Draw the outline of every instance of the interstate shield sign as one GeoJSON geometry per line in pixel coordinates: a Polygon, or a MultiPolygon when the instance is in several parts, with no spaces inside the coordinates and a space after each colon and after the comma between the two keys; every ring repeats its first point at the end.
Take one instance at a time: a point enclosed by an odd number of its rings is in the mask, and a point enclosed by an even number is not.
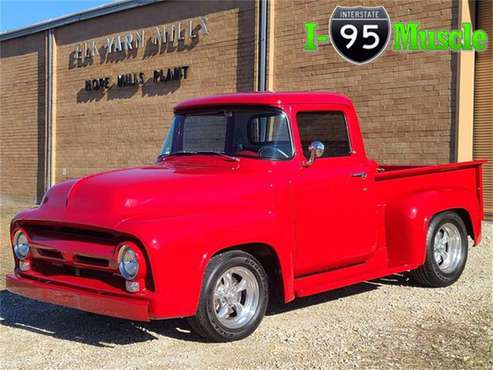
{"type": "Polygon", "coordinates": [[[383,6],[375,7],[343,7],[337,6],[332,13],[329,24],[329,34],[331,42],[338,54],[350,62],[356,64],[364,64],[373,60],[377,57],[385,50],[390,38],[391,23],[387,12],[383,6]]]}

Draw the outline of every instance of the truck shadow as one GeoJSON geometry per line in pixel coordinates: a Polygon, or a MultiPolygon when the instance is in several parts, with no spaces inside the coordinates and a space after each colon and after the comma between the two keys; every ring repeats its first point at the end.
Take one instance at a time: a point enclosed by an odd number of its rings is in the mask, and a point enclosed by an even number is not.
{"type": "Polygon", "coordinates": [[[366,293],[379,288],[382,285],[417,286],[404,275],[400,274],[396,274],[381,278],[353,285],[352,285],[307,297],[298,298],[293,301],[286,304],[279,302],[270,305],[267,315],[276,315],[303,308],[332,301],[359,294],[366,293]]]}
{"type": "Polygon", "coordinates": [[[28,299],[3,290],[0,294],[0,325],[16,328],[51,337],[101,347],[112,347],[149,341],[157,339],[159,335],[186,341],[202,341],[202,338],[192,332],[185,320],[167,320],[148,322],[136,322],[122,319],[107,317],[28,299]]]}
{"type": "Polygon", "coordinates": [[[286,304],[279,301],[271,304],[267,312],[268,316],[281,314],[295,310],[301,309],[312,306],[329,302],[335,300],[342,299],[346,297],[369,292],[373,290],[378,289],[378,285],[368,282],[358,284],[322,293],[306,297],[298,298],[286,304]]]}
{"type": "MultiPolygon", "coordinates": [[[[3,290],[0,294],[0,325],[25,330],[59,339],[82,343],[99,347],[111,347],[155,340],[162,336],[180,340],[196,342],[207,342],[193,332],[185,319],[175,319],[147,322],[137,322],[97,315],[28,299],[3,290]]],[[[275,303],[271,304],[266,315],[271,316],[324,303],[354,295],[368,292],[377,289],[381,285],[390,284],[409,285],[406,281],[396,275],[389,277],[359,284],[296,300],[287,304],[275,303]]]]}

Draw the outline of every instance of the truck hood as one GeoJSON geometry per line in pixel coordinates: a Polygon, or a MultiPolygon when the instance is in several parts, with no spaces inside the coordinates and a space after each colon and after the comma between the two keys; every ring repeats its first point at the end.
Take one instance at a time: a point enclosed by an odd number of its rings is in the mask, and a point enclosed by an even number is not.
{"type": "Polygon", "coordinates": [[[123,221],[135,218],[151,219],[205,213],[209,215],[216,213],[246,211],[250,207],[270,207],[268,176],[242,171],[237,163],[226,162],[218,166],[211,166],[167,164],[110,171],[60,183],[49,190],[39,208],[20,214],[19,218],[89,225],[107,228],[114,228],[123,221]]]}

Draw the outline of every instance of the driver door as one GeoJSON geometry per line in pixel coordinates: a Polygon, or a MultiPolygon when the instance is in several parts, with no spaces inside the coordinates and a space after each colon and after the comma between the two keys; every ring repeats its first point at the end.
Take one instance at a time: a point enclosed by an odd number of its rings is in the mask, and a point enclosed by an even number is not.
{"type": "Polygon", "coordinates": [[[299,110],[296,115],[300,140],[306,158],[310,157],[307,149],[311,142],[317,140],[323,143],[325,147],[323,156],[315,160],[311,166],[301,168],[294,180],[294,204],[296,219],[295,229],[296,233],[295,275],[299,277],[362,263],[372,255],[376,248],[375,213],[375,202],[371,185],[374,180],[369,178],[370,170],[370,163],[364,155],[355,153],[352,147],[347,122],[347,113],[338,106],[331,110],[299,110]]]}

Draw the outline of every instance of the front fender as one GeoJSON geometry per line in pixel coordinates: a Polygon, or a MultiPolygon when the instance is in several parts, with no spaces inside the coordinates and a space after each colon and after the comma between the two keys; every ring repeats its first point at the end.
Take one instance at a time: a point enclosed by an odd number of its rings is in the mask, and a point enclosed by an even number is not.
{"type": "Polygon", "coordinates": [[[198,304],[204,271],[211,257],[219,251],[233,246],[250,243],[261,243],[270,245],[276,253],[280,262],[285,294],[290,300],[293,293],[292,248],[290,244],[293,239],[283,226],[283,222],[272,212],[259,213],[257,212],[239,214],[204,214],[147,220],[126,220],[116,228],[122,232],[133,235],[142,243],[148,255],[154,280],[156,297],[151,310],[156,317],[184,317],[194,315],[198,304]]]}
{"type": "Polygon", "coordinates": [[[411,269],[423,264],[426,256],[426,232],[430,221],[435,214],[450,210],[463,210],[469,215],[472,226],[473,237],[476,243],[479,242],[481,230],[481,209],[475,194],[468,190],[458,189],[440,189],[415,193],[387,206],[385,220],[387,249],[389,253],[389,262],[397,264],[409,264],[411,269]]]}

